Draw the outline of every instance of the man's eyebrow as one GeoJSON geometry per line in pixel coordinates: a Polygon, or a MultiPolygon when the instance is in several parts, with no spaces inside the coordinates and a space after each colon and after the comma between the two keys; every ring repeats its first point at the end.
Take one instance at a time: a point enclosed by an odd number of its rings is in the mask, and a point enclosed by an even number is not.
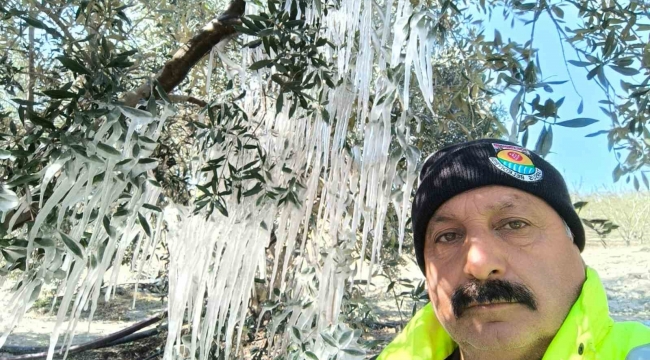
{"type": "Polygon", "coordinates": [[[516,208],[518,207],[515,202],[509,200],[505,200],[507,201],[504,201],[488,207],[489,210],[494,211],[500,211],[508,209],[516,208]]]}
{"type": "Polygon", "coordinates": [[[441,215],[435,215],[431,218],[430,222],[433,223],[442,223],[454,221],[454,218],[449,216],[441,215]]]}
{"type": "MultiPolygon", "coordinates": [[[[513,195],[508,197],[511,198],[487,207],[488,211],[501,211],[509,209],[515,209],[525,207],[517,204],[516,200],[521,198],[515,195],[513,195]]],[[[430,223],[442,223],[455,221],[456,219],[455,217],[444,214],[438,214],[440,215],[435,215],[431,218],[430,223]]]]}

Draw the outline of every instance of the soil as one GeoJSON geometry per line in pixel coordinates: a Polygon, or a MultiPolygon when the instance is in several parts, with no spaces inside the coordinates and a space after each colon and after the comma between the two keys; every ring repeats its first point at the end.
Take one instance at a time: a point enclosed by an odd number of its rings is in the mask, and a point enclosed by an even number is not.
{"type": "Polygon", "coordinates": [[[639,321],[650,327],[650,245],[640,246],[609,246],[605,248],[601,246],[591,246],[582,253],[586,263],[597,271],[605,287],[607,293],[611,316],[618,321],[639,321]]]}

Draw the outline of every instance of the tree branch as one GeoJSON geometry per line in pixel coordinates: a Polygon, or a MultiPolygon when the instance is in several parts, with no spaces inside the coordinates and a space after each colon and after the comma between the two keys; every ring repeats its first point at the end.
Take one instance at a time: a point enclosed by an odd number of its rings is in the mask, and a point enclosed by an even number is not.
{"type": "MultiPolygon", "coordinates": [[[[156,77],[156,79],[167,93],[171,92],[178,85],[186,78],[192,68],[216,45],[222,41],[226,41],[238,33],[232,25],[240,24],[240,17],[244,14],[245,6],[245,0],[233,0],[224,13],[204,26],[202,30],[180,48],[166,64],[156,77]]],[[[150,92],[149,84],[145,83],[132,92],[127,93],[121,100],[125,105],[133,107],[136,106],[139,100],[148,96],[150,92]]]]}
{"type": "Polygon", "coordinates": [[[10,211],[5,218],[6,220],[5,222],[0,224],[4,231],[8,233],[17,229],[27,222],[35,220],[35,214],[37,214],[39,210],[38,203],[33,203],[20,214],[11,229],[9,229],[9,224],[10,220],[15,214],[15,210],[10,211]]]}
{"type": "Polygon", "coordinates": [[[201,107],[205,107],[208,103],[204,101],[191,96],[181,95],[168,95],[169,99],[174,103],[183,103],[185,102],[197,105],[201,107]]]}
{"type": "Polygon", "coordinates": [[[70,26],[66,26],[61,20],[60,17],[55,14],[48,8],[38,3],[38,1],[32,0],[30,3],[40,11],[46,14],[51,21],[55,23],[68,39],[71,43],[84,57],[88,61],[90,61],[90,57],[88,55],[75,40],[77,39],[71,34],[69,30],[70,26]]]}

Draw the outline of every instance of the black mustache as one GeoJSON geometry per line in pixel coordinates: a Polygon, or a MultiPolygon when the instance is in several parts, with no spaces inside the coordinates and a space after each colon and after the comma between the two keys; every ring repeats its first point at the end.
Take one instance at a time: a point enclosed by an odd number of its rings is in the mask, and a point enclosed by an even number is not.
{"type": "Polygon", "coordinates": [[[537,302],[532,292],[524,285],[510,282],[498,279],[483,281],[473,280],[457,288],[452,295],[451,302],[454,314],[457,319],[461,317],[466,309],[471,305],[476,304],[489,304],[495,302],[507,302],[520,303],[526,306],[533,311],[537,310],[537,302]]]}

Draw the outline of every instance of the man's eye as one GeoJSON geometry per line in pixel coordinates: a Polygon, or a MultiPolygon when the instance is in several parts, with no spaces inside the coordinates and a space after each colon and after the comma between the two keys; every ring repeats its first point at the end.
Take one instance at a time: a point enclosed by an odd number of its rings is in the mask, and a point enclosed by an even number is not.
{"type": "Polygon", "coordinates": [[[519,230],[528,226],[528,224],[523,221],[519,220],[513,220],[515,221],[511,221],[502,226],[502,229],[511,230],[519,230]]]}
{"type": "Polygon", "coordinates": [[[461,237],[460,234],[453,232],[450,232],[439,235],[434,242],[439,243],[447,243],[452,242],[457,240],[461,237]]]}

